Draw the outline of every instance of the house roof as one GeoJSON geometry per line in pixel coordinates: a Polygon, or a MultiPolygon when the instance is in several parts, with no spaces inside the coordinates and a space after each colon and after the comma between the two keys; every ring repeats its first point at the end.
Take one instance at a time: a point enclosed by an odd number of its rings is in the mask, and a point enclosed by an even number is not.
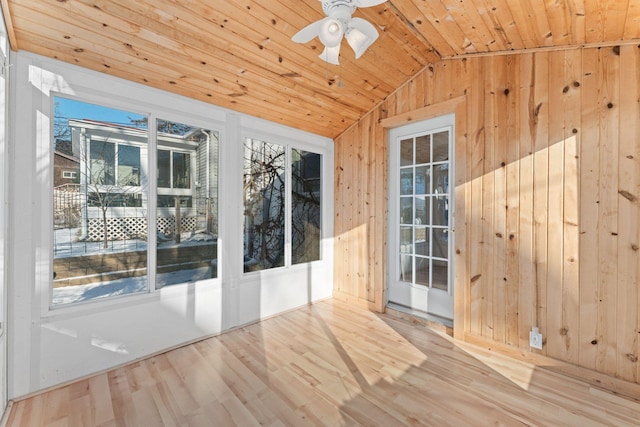
{"type": "Polygon", "coordinates": [[[76,157],[62,152],[58,150],[54,150],[54,155],[56,155],[62,157],[66,159],[74,162],[79,163],[79,159],[76,157]]]}
{"type": "Polygon", "coordinates": [[[540,0],[391,0],[377,6],[359,9],[353,14],[374,24],[381,35],[359,60],[343,41],[339,67],[317,58],[323,47],[317,38],[305,44],[292,43],[291,36],[308,24],[324,17],[319,0],[178,1],[174,0],[1,0],[13,48],[33,52],[329,137],[336,137],[420,71],[436,62],[455,57],[623,43],[640,43],[640,0],[559,0],[552,2],[540,0]]]}

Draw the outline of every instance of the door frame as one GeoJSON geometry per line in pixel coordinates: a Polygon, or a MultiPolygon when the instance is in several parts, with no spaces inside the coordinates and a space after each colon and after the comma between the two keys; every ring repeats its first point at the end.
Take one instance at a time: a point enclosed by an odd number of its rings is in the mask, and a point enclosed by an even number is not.
{"type": "Polygon", "coordinates": [[[0,9],[0,39],[1,43],[0,48],[0,323],[0,416],[4,413],[8,403],[7,338],[7,273],[6,251],[7,245],[7,216],[8,212],[7,198],[8,167],[7,156],[9,136],[9,95],[10,91],[9,82],[10,49],[7,30],[3,14],[0,9]]]}
{"type": "MultiPolygon", "coordinates": [[[[380,119],[379,124],[384,129],[385,146],[389,148],[389,134],[391,129],[411,123],[453,113],[455,114],[455,155],[456,171],[453,184],[455,188],[456,217],[456,244],[454,250],[455,265],[454,272],[455,289],[454,298],[454,310],[453,337],[464,341],[465,333],[470,332],[470,314],[468,310],[469,286],[470,281],[467,242],[466,218],[469,214],[466,210],[465,201],[467,195],[467,164],[469,160],[467,154],[471,152],[471,148],[467,148],[478,135],[467,135],[467,122],[477,117],[477,112],[467,110],[467,96],[479,96],[473,93],[469,93],[437,102],[426,106],[392,116],[380,119]]],[[[376,294],[374,305],[375,311],[384,312],[388,302],[388,271],[385,271],[385,281],[382,291],[376,294]]],[[[385,269],[388,269],[389,259],[385,259],[385,269]]],[[[388,240],[388,230],[385,230],[385,236],[388,240]]],[[[384,256],[388,258],[387,251],[384,256]]],[[[384,227],[388,226],[387,220],[384,227]]]]}
{"type": "Polygon", "coordinates": [[[455,261],[454,257],[455,235],[455,169],[455,151],[456,143],[455,114],[446,114],[418,121],[394,128],[389,131],[389,177],[388,272],[388,306],[393,309],[406,312],[451,327],[453,327],[455,283],[454,277],[455,261]],[[400,195],[399,170],[400,140],[412,138],[422,135],[436,133],[445,129],[449,130],[448,164],[449,188],[447,194],[449,198],[447,259],[448,265],[447,273],[448,290],[444,291],[426,286],[401,281],[397,279],[402,269],[398,256],[399,234],[399,206],[397,202],[400,195]],[[402,299],[409,300],[406,304],[401,303],[402,299]]]}

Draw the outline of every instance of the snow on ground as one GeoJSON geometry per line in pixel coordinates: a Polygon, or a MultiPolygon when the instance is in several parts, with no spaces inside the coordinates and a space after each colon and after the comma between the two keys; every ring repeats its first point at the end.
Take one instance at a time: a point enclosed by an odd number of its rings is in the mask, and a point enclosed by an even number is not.
{"type": "MultiPolygon", "coordinates": [[[[53,289],[53,305],[59,305],[92,300],[109,297],[144,292],[147,290],[147,276],[126,278],[106,282],[92,283],[93,284],[62,287],[53,289]]],[[[176,284],[204,280],[211,278],[211,267],[200,267],[202,268],[190,269],[167,273],[158,274],[156,278],[159,288],[176,284]]]]}
{"type": "MultiPolygon", "coordinates": [[[[101,241],[96,242],[78,241],[81,232],[80,228],[74,228],[72,229],[59,229],[54,231],[54,258],[60,258],[75,257],[79,256],[110,253],[137,251],[143,251],[147,250],[147,242],[139,239],[127,239],[112,241],[108,241],[108,248],[104,248],[104,243],[101,241]]],[[[190,232],[181,234],[181,244],[176,244],[173,240],[169,240],[158,235],[158,248],[165,248],[204,245],[215,243],[215,239],[210,235],[202,233],[193,233],[190,232]]]]}
{"type": "MultiPolygon", "coordinates": [[[[108,248],[104,248],[103,242],[92,242],[78,241],[81,234],[81,228],[55,230],[54,239],[54,255],[55,259],[101,254],[141,251],[147,251],[147,241],[138,239],[131,239],[112,241],[108,241],[108,248]]],[[[134,293],[146,292],[148,288],[146,276],[140,276],[90,284],[53,288],[53,305],[60,305],[134,293]]],[[[193,282],[211,278],[212,272],[212,266],[159,274],[156,278],[158,288],[180,283],[193,282]]],[[[187,232],[181,234],[181,243],[177,244],[159,233],[157,248],[167,248],[216,244],[215,238],[208,234],[187,232]]]]}

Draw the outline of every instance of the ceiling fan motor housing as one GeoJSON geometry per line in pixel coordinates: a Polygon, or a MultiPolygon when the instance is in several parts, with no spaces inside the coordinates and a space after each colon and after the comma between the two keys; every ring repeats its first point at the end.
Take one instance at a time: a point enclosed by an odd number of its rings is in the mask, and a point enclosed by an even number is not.
{"type": "Polygon", "coordinates": [[[322,3],[323,10],[326,16],[340,20],[346,24],[351,17],[357,7],[353,0],[323,0],[322,3]]]}

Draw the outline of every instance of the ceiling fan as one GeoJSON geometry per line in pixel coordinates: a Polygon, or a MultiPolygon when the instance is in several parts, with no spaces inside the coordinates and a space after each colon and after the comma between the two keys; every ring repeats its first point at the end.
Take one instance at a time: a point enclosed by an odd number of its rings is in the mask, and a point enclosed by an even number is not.
{"type": "Polygon", "coordinates": [[[357,7],[369,7],[381,4],[388,0],[320,0],[326,17],[305,27],[292,37],[293,41],[299,43],[307,43],[317,36],[325,47],[319,57],[329,63],[339,65],[339,56],[341,40],[344,36],[354,52],[357,60],[380,35],[372,24],[361,18],[351,17],[357,7]]]}

